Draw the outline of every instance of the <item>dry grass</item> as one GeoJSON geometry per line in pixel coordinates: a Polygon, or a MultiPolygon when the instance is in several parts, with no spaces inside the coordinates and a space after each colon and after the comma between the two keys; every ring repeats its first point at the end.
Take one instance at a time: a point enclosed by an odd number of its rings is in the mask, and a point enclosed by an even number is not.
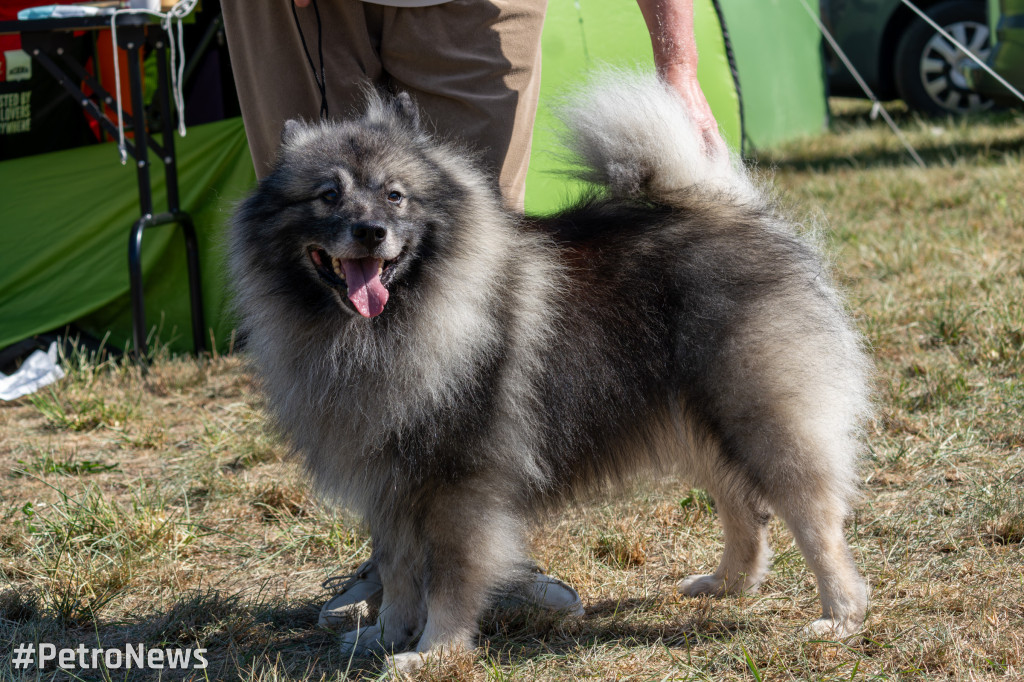
{"type": "MultiPolygon", "coordinates": [[[[863,467],[865,496],[848,529],[854,551],[873,588],[871,613],[863,634],[847,643],[808,641],[798,633],[819,608],[812,578],[783,526],[773,524],[774,568],[759,595],[719,600],[680,598],[671,587],[686,574],[712,569],[722,545],[712,504],[701,492],[671,487],[570,511],[535,534],[538,561],[580,589],[589,613],[579,621],[524,614],[486,619],[479,656],[442,662],[422,675],[424,679],[579,679],[660,680],[1017,679],[1024,674],[1024,388],[1021,375],[1024,346],[1024,118],[1010,114],[941,124],[900,118],[930,166],[915,168],[883,127],[866,121],[864,107],[844,102],[832,134],[762,154],[760,162],[798,212],[822,224],[854,311],[877,356],[877,418],[869,430],[870,454],[863,467]]],[[[206,647],[210,667],[196,678],[259,680],[329,679],[374,676],[374,666],[342,659],[331,634],[315,628],[322,579],[349,570],[368,556],[367,539],[357,523],[310,500],[293,464],[263,424],[261,405],[238,358],[222,356],[199,365],[187,359],[160,359],[147,377],[116,363],[74,358],[69,378],[50,390],[0,408],[0,654],[21,643],[206,647]]],[[[52,679],[50,671],[17,672],[2,660],[0,679],[52,679]]],[[[82,673],[78,679],[121,679],[125,672],[82,673]]]]}

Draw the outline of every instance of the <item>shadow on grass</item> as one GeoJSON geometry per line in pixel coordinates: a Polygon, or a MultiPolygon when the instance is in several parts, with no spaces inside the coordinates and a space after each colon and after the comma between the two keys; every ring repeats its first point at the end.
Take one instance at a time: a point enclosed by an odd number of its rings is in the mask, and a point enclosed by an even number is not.
{"type": "Polygon", "coordinates": [[[480,645],[486,648],[486,656],[497,664],[514,666],[539,657],[566,655],[600,646],[642,647],[659,646],[688,649],[715,641],[728,641],[741,632],[760,629],[755,623],[725,619],[710,600],[697,600],[687,604],[671,605],[660,599],[645,598],[601,601],[589,606],[586,615],[576,618],[526,611],[515,613],[493,613],[484,620],[480,645]]]}
{"type": "MultiPolygon", "coordinates": [[[[209,666],[204,669],[164,669],[158,672],[163,680],[220,679],[250,680],[377,679],[383,667],[380,659],[350,658],[339,653],[336,634],[317,627],[319,603],[268,599],[256,592],[228,595],[212,590],[185,593],[164,612],[135,614],[115,622],[99,616],[74,624],[61,623],[29,597],[0,594],[0,642],[9,642],[12,648],[22,642],[49,642],[57,648],[118,649],[143,644],[147,650],[159,649],[201,650],[209,666]]],[[[485,658],[496,664],[515,667],[535,658],[565,655],[603,645],[630,647],[657,645],[690,648],[712,641],[725,641],[755,625],[716,617],[716,610],[704,603],[668,608],[677,616],[666,618],[666,603],[656,599],[628,599],[595,603],[582,618],[570,618],[528,610],[489,613],[483,620],[480,644],[485,658]]],[[[71,679],[152,680],[156,670],[119,668],[107,671],[79,668],[71,679]]],[[[51,662],[45,670],[34,666],[10,676],[0,673],[0,680],[70,679],[51,662]]]]}
{"type": "Polygon", "coordinates": [[[338,679],[339,672],[348,670],[352,679],[376,678],[380,664],[372,660],[347,660],[336,647],[337,635],[317,627],[319,605],[310,601],[269,599],[253,591],[229,595],[211,589],[185,593],[164,612],[145,613],[141,610],[116,621],[105,618],[102,613],[68,623],[41,607],[39,598],[0,592],[0,642],[10,643],[12,649],[21,643],[51,643],[58,649],[83,647],[125,651],[124,647],[173,650],[191,650],[189,667],[173,669],[166,665],[162,670],[127,668],[123,662],[110,671],[93,670],[87,653],[86,666],[72,665],[73,676],[56,669],[53,661],[41,670],[37,663],[22,671],[0,670],[0,680],[44,680],[89,679],[150,680],[158,673],[161,680],[201,679],[222,680],[338,679]],[[205,668],[193,668],[197,649],[208,664],[205,668]]]}
{"type": "MultiPolygon", "coordinates": [[[[759,162],[780,169],[786,169],[803,172],[832,172],[839,169],[865,169],[907,166],[916,167],[916,163],[906,150],[893,151],[876,149],[865,149],[846,155],[823,155],[807,154],[799,155],[763,152],[757,156],[759,162]]],[[[945,165],[961,158],[987,157],[994,162],[1009,154],[1024,152],[1024,133],[1020,140],[989,143],[970,143],[938,144],[925,147],[915,146],[916,151],[928,167],[945,165]]]]}
{"type": "MultiPolygon", "coordinates": [[[[938,137],[926,144],[915,142],[913,146],[927,166],[942,166],[962,158],[986,157],[994,162],[1000,161],[1004,156],[1024,152],[1024,130],[1021,126],[1020,112],[1000,112],[974,115],[963,119],[923,119],[916,113],[896,110],[891,112],[893,120],[907,133],[920,125],[931,125],[952,130],[957,127],[985,125],[1017,132],[1015,139],[968,141],[960,140],[953,142],[938,137]]],[[[905,149],[882,149],[866,146],[847,153],[804,151],[808,145],[799,145],[800,151],[791,151],[785,148],[758,150],[751,155],[762,164],[769,164],[775,168],[825,173],[840,169],[866,169],[884,167],[917,166],[916,162],[905,149]]],[[[866,112],[858,111],[832,115],[831,130],[842,133],[867,125],[884,127],[882,120],[870,123],[866,112]]]]}

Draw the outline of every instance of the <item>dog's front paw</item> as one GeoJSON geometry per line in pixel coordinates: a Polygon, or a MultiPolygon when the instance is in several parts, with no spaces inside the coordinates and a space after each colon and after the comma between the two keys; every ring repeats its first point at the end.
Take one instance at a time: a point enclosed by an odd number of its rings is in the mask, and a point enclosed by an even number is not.
{"type": "Polygon", "coordinates": [[[678,583],[677,590],[684,595],[693,597],[704,596],[722,596],[725,592],[725,582],[714,575],[691,575],[678,583]]]}
{"type": "Polygon", "coordinates": [[[413,651],[391,655],[386,658],[384,675],[385,679],[394,679],[413,674],[422,668],[427,662],[427,658],[428,654],[413,651]]]}
{"type": "Polygon", "coordinates": [[[362,626],[344,634],[340,638],[340,648],[343,656],[366,656],[377,653],[385,653],[380,627],[376,625],[362,626]]]}
{"type": "Polygon", "coordinates": [[[858,633],[862,628],[863,623],[850,619],[821,618],[810,623],[802,629],[803,635],[808,637],[832,639],[839,640],[846,639],[858,633]]]}

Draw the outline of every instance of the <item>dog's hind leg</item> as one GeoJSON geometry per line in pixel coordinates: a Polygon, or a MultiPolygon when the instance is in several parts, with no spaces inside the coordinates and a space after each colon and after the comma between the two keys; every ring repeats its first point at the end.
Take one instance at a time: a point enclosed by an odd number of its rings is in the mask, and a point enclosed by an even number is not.
{"type": "Polygon", "coordinates": [[[844,535],[844,522],[856,483],[855,455],[859,447],[855,433],[848,428],[843,429],[842,419],[830,421],[826,417],[843,414],[839,400],[821,400],[823,407],[816,411],[805,408],[791,411],[796,417],[788,420],[784,435],[774,441],[775,458],[762,457],[751,465],[764,483],[765,499],[790,529],[809,567],[815,575],[822,605],[822,616],[807,627],[809,634],[841,637],[857,632],[865,619],[868,601],[868,588],[858,572],[844,535]]]}
{"type": "Polygon", "coordinates": [[[844,522],[843,514],[833,501],[827,499],[791,500],[789,504],[783,501],[775,508],[787,523],[808,565],[815,574],[822,606],[822,617],[807,626],[806,631],[813,635],[843,637],[857,632],[864,621],[868,602],[868,588],[858,572],[843,532],[844,522]]]}
{"type": "Polygon", "coordinates": [[[724,551],[718,568],[713,575],[691,575],[678,584],[679,592],[689,596],[709,595],[714,596],[756,591],[768,570],[771,554],[767,541],[767,524],[771,516],[750,486],[732,478],[723,475],[717,477],[718,481],[707,486],[715,501],[716,507],[724,532],[724,551]]]}

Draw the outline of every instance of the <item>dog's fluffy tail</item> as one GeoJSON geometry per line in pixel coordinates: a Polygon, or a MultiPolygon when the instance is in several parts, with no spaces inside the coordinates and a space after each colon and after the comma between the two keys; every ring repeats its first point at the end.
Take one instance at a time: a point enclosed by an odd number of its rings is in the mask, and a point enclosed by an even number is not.
{"type": "Polygon", "coordinates": [[[699,195],[714,194],[717,200],[745,204],[759,201],[759,194],[739,160],[723,149],[712,155],[704,151],[701,137],[682,100],[672,89],[652,73],[608,70],[601,73],[559,109],[559,116],[566,125],[565,145],[574,156],[580,179],[605,187],[613,197],[643,199],[671,205],[688,205],[699,195]]]}

